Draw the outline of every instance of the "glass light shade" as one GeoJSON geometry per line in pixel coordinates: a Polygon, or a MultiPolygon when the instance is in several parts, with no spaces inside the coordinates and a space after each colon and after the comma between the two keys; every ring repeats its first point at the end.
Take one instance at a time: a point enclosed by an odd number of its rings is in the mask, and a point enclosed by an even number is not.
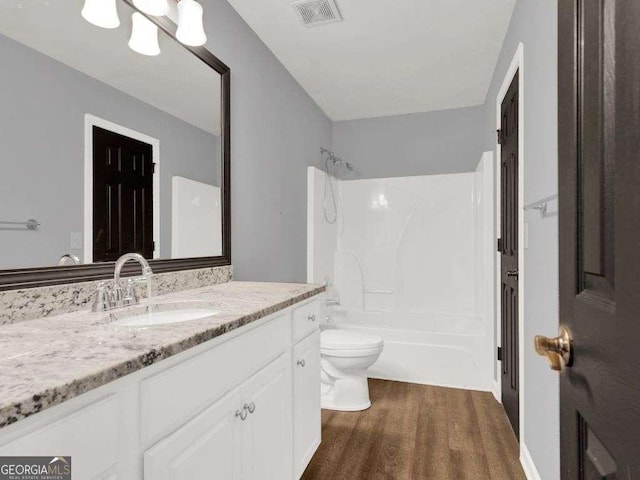
{"type": "Polygon", "coordinates": [[[204,30],[203,19],[203,9],[201,5],[194,0],[180,0],[178,4],[178,27],[176,32],[176,36],[179,41],[185,45],[192,46],[200,46],[206,44],[207,38],[204,30]]]}
{"type": "Polygon", "coordinates": [[[169,5],[167,0],[133,0],[133,4],[141,11],[149,15],[156,16],[163,16],[168,14],[169,10],[169,5]]]}
{"type": "Polygon", "coordinates": [[[143,55],[151,56],[155,56],[159,54],[160,50],[158,38],[158,27],[141,13],[136,12],[132,14],[133,27],[130,39],[128,43],[129,47],[134,51],[143,55]]]}
{"type": "Polygon", "coordinates": [[[116,6],[116,0],[85,0],[83,8],[81,12],[82,17],[87,21],[92,24],[102,28],[112,29],[117,28],[120,24],[116,6]]]}

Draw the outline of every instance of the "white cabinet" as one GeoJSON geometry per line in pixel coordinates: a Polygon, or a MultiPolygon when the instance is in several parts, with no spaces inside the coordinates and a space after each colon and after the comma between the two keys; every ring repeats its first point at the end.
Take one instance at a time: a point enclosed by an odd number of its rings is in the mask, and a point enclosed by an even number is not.
{"type": "Polygon", "coordinates": [[[242,457],[240,420],[236,413],[242,412],[239,389],[236,388],[177,431],[146,452],[144,456],[144,480],[195,480],[213,478],[232,480],[241,480],[242,457]]]}
{"type": "Polygon", "coordinates": [[[312,301],[302,306],[295,308],[292,313],[293,333],[293,340],[295,344],[319,329],[319,324],[322,316],[322,312],[320,306],[320,302],[316,301],[312,301]]]}
{"type": "Polygon", "coordinates": [[[245,420],[240,423],[242,428],[243,480],[279,480],[291,478],[290,458],[291,432],[291,418],[290,380],[288,375],[287,358],[283,356],[245,382],[242,387],[243,405],[248,413],[245,420]]]}
{"type": "Polygon", "coordinates": [[[226,392],[233,388],[287,351],[291,327],[290,315],[279,315],[265,323],[202,353],[155,374],[150,374],[141,381],[140,390],[141,434],[145,445],[150,445],[167,436],[214,402],[226,392]]]}
{"type": "Polygon", "coordinates": [[[117,395],[108,395],[81,407],[75,411],[59,415],[49,423],[43,422],[43,425],[36,425],[34,430],[5,444],[0,443],[0,456],[41,456],[68,455],[72,456],[72,470],[73,478],[86,479],[107,478],[117,466],[118,458],[118,424],[113,420],[118,418],[118,406],[119,400],[117,395]]]}
{"type": "Polygon", "coordinates": [[[174,433],[147,451],[144,456],[144,480],[206,480],[212,478],[228,480],[281,480],[290,477],[287,459],[289,450],[290,410],[287,406],[287,359],[283,356],[254,375],[174,433]]]}
{"type": "Polygon", "coordinates": [[[317,331],[296,345],[293,350],[293,360],[294,414],[293,418],[294,426],[294,450],[293,448],[295,478],[300,478],[320,443],[321,438],[320,375],[320,332],[317,331]]]}

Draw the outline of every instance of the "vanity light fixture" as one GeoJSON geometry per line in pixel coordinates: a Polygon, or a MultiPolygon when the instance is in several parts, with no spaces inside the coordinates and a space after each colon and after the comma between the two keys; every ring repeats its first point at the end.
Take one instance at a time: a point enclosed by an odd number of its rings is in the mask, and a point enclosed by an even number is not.
{"type": "Polygon", "coordinates": [[[156,16],[166,16],[169,12],[169,5],[168,0],[133,0],[133,4],[141,11],[149,15],[156,16]]]}
{"type": "Polygon", "coordinates": [[[180,0],[178,4],[178,27],[176,33],[176,38],[185,45],[192,46],[201,46],[205,44],[207,39],[204,29],[203,20],[203,8],[196,0],[180,0]]]}
{"type": "MultiPolygon", "coordinates": [[[[144,15],[157,16],[167,16],[170,12],[169,0],[133,0],[133,5],[141,11],[133,13],[132,17],[133,25],[131,35],[128,44],[131,49],[138,53],[149,56],[155,56],[161,53],[158,41],[158,27],[144,15]]],[[[195,47],[205,45],[207,38],[204,28],[202,5],[195,0],[178,0],[177,6],[178,14],[178,26],[176,32],[176,39],[184,45],[195,47]]],[[[116,6],[117,0],[85,0],[81,15],[89,22],[99,27],[112,29],[117,28],[120,24],[116,6]]]]}
{"type": "Polygon", "coordinates": [[[160,50],[158,38],[158,27],[141,13],[137,12],[132,14],[132,24],[133,24],[131,36],[128,44],[131,49],[140,54],[148,56],[155,56],[159,54],[160,50]]]}
{"type": "Polygon", "coordinates": [[[81,12],[82,17],[90,23],[99,27],[109,29],[117,28],[120,24],[116,6],[116,0],[85,0],[83,8],[81,12]]]}

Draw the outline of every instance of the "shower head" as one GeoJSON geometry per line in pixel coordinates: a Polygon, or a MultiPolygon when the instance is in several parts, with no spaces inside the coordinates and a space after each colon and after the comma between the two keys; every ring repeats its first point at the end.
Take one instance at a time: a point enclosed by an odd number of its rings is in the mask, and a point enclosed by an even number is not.
{"type": "Polygon", "coordinates": [[[341,159],[334,159],[334,165],[333,163],[334,173],[337,178],[341,175],[347,175],[352,172],[353,172],[353,168],[351,164],[341,159]]]}
{"type": "Polygon", "coordinates": [[[327,171],[327,174],[330,174],[339,179],[341,175],[347,175],[354,171],[352,164],[340,158],[336,157],[334,153],[324,148],[321,148],[321,154],[327,155],[325,162],[325,167],[327,171]]]}

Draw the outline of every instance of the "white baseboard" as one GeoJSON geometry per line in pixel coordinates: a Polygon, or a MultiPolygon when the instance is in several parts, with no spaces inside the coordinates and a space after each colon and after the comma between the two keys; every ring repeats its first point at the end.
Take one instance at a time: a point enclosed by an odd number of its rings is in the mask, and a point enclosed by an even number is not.
{"type": "Polygon", "coordinates": [[[493,380],[492,383],[492,390],[491,390],[495,399],[500,403],[502,403],[500,387],[497,381],[493,380]]]}
{"type": "Polygon", "coordinates": [[[521,442],[520,453],[520,462],[524,471],[527,480],[541,480],[541,477],[538,472],[536,468],[532,458],[525,444],[521,442]]]}

